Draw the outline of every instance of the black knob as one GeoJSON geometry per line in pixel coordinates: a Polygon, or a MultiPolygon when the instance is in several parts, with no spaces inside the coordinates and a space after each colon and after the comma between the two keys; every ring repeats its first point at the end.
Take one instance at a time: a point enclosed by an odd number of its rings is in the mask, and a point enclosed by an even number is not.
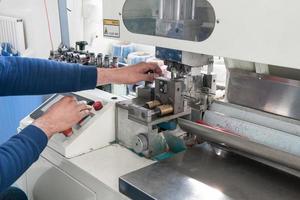
{"type": "Polygon", "coordinates": [[[76,50],[78,50],[78,46],[80,51],[84,51],[85,50],[85,46],[89,44],[85,41],[80,41],[76,42],[76,50]]]}

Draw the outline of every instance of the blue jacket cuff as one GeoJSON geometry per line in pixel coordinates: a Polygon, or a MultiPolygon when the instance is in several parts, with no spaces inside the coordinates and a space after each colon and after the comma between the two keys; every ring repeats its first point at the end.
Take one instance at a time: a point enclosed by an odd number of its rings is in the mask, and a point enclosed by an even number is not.
{"type": "Polygon", "coordinates": [[[97,81],[97,68],[94,66],[83,66],[79,69],[81,69],[80,84],[80,90],[94,89],[96,87],[97,81]]]}
{"type": "Polygon", "coordinates": [[[24,135],[31,139],[35,144],[39,151],[39,153],[41,153],[47,145],[48,141],[48,138],[44,132],[39,128],[33,125],[30,125],[23,129],[20,134],[24,135]]]}

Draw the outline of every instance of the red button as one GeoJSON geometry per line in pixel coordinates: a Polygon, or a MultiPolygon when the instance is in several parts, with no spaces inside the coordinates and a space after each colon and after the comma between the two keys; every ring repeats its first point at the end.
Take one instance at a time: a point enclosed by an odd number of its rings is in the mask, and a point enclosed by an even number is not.
{"type": "Polygon", "coordinates": [[[98,101],[97,101],[93,104],[93,108],[97,111],[101,110],[103,107],[103,106],[102,102],[98,101]]]}
{"type": "Polygon", "coordinates": [[[73,132],[72,128],[70,128],[62,132],[66,137],[70,137],[71,136],[73,132]]]}

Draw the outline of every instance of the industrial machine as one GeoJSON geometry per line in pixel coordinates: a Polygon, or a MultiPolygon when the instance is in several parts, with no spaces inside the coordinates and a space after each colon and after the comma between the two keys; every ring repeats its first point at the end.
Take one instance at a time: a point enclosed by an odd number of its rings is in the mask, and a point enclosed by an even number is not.
{"type": "Polygon", "coordinates": [[[77,200],[88,199],[126,199],[123,195],[118,192],[118,178],[123,175],[149,165],[154,162],[134,154],[129,150],[115,143],[115,104],[124,99],[118,96],[96,89],[76,93],[58,94],[54,95],[38,108],[20,122],[19,131],[33,122],[37,118],[43,114],[48,108],[64,96],[73,96],[80,101],[86,101],[86,103],[93,106],[90,116],[83,119],[71,129],[72,135],[67,132],[53,136],[49,142],[47,147],[43,152],[40,158],[17,182],[18,186],[22,188],[31,200],[38,199],[42,200],[63,199],[77,200]]]}
{"type": "Polygon", "coordinates": [[[215,95],[216,89],[216,75],[212,73],[202,72],[200,67],[207,65],[208,69],[212,68],[212,57],[203,55],[198,57],[200,66],[191,66],[173,61],[162,57],[172,50],[157,48],[156,52],[158,58],[166,60],[167,69],[171,72],[171,77],[160,77],[156,79],[154,88],[147,82],[144,87],[137,88],[137,97],[133,99],[117,102],[117,138],[119,143],[133,150],[137,153],[150,158],[166,152],[172,151],[172,146],[167,138],[171,137],[174,141],[179,136],[180,144],[192,143],[190,135],[177,128],[177,119],[182,117],[195,120],[201,120],[203,112],[205,111],[215,95]],[[170,130],[173,131],[170,135],[170,130]]]}
{"type": "Polygon", "coordinates": [[[245,1],[187,0],[122,0],[117,5],[104,0],[104,35],[109,38],[156,46],[156,57],[164,60],[172,77],[156,79],[153,91],[147,85],[138,92],[138,97],[132,100],[118,102],[117,138],[119,143],[147,157],[152,157],[165,151],[170,151],[170,142],[166,139],[170,132],[159,123],[168,123],[175,118],[178,128],[170,134],[181,138],[186,146],[194,145],[174,157],[121,177],[119,182],[120,192],[134,199],[295,199],[300,197],[295,185],[299,186],[300,155],[299,148],[300,112],[298,104],[299,100],[300,61],[297,56],[299,39],[296,35],[300,33],[297,8],[299,3],[287,4],[281,1],[273,1],[271,5],[265,1],[245,1]],[[216,73],[213,68],[213,56],[224,56],[227,75],[226,88],[218,87],[216,81],[216,73]],[[215,96],[217,89],[225,89],[225,98],[215,96]],[[161,144],[161,137],[165,137],[165,146],[161,144]],[[194,142],[188,143],[186,138],[193,138],[194,142]],[[278,192],[279,188],[284,191],[284,195],[278,192]],[[118,122],[125,118],[127,123],[118,122]]]}
{"type": "MultiPolygon", "coordinates": [[[[156,46],[156,57],[164,61],[171,76],[157,78],[154,84],[148,83],[138,88],[136,98],[125,99],[118,97],[116,102],[113,95],[98,90],[75,93],[82,98],[105,101],[104,106],[113,105],[105,110],[96,113],[71,139],[62,135],[52,139],[40,159],[26,174],[20,181],[30,196],[36,199],[159,199],[204,199],[225,200],[240,199],[285,200],[300,199],[300,112],[299,108],[300,76],[300,59],[298,59],[300,26],[299,17],[299,2],[268,1],[258,0],[249,1],[185,0],[123,0],[113,3],[109,0],[103,0],[103,33],[104,37],[156,46]],[[217,72],[214,68],[214,56],[224,57],[227,74],[226,87],[217,85],[217,72]],[[217,96],[217,90],[225,90],[225,97],[217,96]],[[51,182],[56,184],[47,187],[51,182]],[[109,130],[102,129],[109,126],[109,130]],[[83,149],[77,150],[82,145],[83,149]]],[[[30,123],[33,118],[25,118],[21,124],[21,128],[30,123]]]]}

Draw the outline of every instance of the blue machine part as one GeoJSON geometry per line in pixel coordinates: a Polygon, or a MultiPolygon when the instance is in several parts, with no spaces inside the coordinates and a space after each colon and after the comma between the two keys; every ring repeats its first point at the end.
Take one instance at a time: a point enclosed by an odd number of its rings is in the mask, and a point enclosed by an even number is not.
{"type": "Polygon", "coordinates": [[[132,44],[124,44],[120,43],[122,44],[114,44],[113,47],[112,51],[112,55],[117,57],[119,58],[119,62],[124,63],[126,63],[127,58],[130,53],[134,52],[134,45],[132,44]]]}
{"type": "MultiPolygon", "coordinates": [[[[154,159],[159,161],[167,159],[172,157],[176,154],[178,153],[186,150],[186,146],[183,140],[171,134],[170,134],[166,131],[163,135],[168,147],[168,151],[155,156],[154,159]]],[[[177,124],[175,120],[172,120],[172,121],[160,123],[158,126],[158,127],[162,128],[162,129],[171,131],[176,129],[177,128],[177,124]]]]}
{"type": "Polygon", "coordinates": [[[159,161],[165,160],[170,158],[174,156],[176,154],[172,152],[165,152],[163,153],[158,155],[153,158],[154,160],[159,161]]]}
{"type": "Polygon", "coordinates": [[[165,133],[164,136],[166,140],[169,147],[170,151],[174,153],[174,154],[177,153],[181,152],[186,150],[187,148],[183,140],[170,134],[165,133]]]}
{"type": "Polygon", "coordinates": [[[187,148],[183,140],[170,134],[164,133],[164,137],[169,148],[169,151],[165,152],[162,153],[153,157],[153,159],[159,161],[167,159],[172,157],[178,153],[179,153],[186,150],[187,148]]]}
{"type": "Polygon", "coordinates": [[[0,56],[18,56],[20,55],[18,51],[15,49],[14,48],[10,43],[1,43],[0,48],[1,46],[0,51],[0,56]]]}
{"type": "Polygon", "coordinates": [[[68,47],[70,47],[70,41],[69,26],[68,11],[67,4],[67,0],[58,0],[58,6],[59,16],[61,35],[61,40],[62,44],[68,47]]]}
{"type": "Polygon", "coordinates": [[[163,129],[166,130],[175,130],[177,126],[177,125],[176,121],[172,120],[173,121],[165,122],[158,124],[158,127],[163,129]]]}
{"type": "Polygon", "coordinates": [[[156,47],[156,52],[155,50],[156,56],[156,58],[163,60],[165,60],[177,62],[181,63],[182,61],[182,51],[178,50],[171,49],[159,47],[156,47]]]}

